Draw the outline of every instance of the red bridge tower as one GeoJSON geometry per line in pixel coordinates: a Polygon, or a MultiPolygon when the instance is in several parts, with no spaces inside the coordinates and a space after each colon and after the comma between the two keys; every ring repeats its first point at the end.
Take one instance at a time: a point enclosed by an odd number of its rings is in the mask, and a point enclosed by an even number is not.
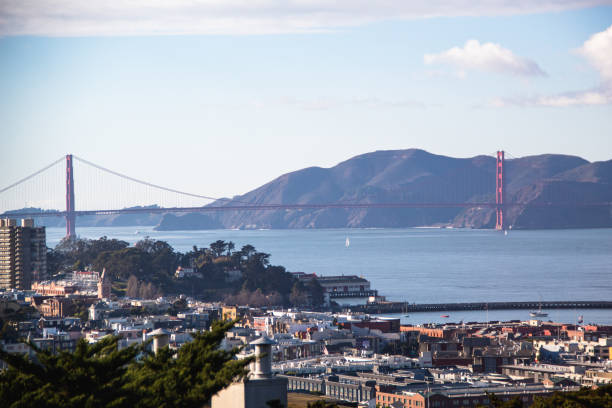
{"type": "Polygon", "coordinates": [[[504,165],[504,151],[497,151],[496,168],[496,230],[505,230],[506,226],[504,222],[505,187],[505,180],[503,167],[504,165]]]}
{"type": "Polygon", "coordinates": [[[76,218],[75,213],[75,197],[74,190],[73,167],[73,158],[70,154],[66,156],[66,238],[76,238],[75,225],[76,218]]]}

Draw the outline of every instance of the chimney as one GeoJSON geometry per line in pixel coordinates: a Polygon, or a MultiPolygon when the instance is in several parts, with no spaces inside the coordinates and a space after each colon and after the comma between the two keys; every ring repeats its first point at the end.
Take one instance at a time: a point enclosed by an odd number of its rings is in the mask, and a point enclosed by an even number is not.
{"type": "Polygon", "coordinates": [[[159,350],[169,344],[169,338],[170,332],[167,331],[161,328],[158,328],[150,333],[149,336],[153,336],[153,351],[156,355],[159,350]]]}
{"type": "Polygon", "coordinates": [[[272,359],[271,346],[277,342],[265,336],[261,337],[250,344],[255,346],[256,359],[255,366],[254,378],[257,379],[270,378],[272,375],[271,364],[272,366],[272,359]]]}

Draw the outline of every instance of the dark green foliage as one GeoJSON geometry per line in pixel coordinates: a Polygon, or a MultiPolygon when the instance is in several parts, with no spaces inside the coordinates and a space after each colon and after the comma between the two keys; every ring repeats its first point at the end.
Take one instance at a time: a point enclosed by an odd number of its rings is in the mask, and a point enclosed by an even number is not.
{"type": "Polygon", "coordinates": [[[34,360],[18,355],[9,354],[0,350],[0,358],[8,363],[9,368],[0,374],[0,406],[13,408],[30,407],[110,407],[125,408],[154,407],[202,407],[214,394],[245,374],[250,359],[237,360],[233,358],[238,350],[224,351],[219,348],[226,331],[232,327],[233,322],[216,324],[211,331],[194,334],[194,340],[175,352],[166,347],[156,355],[147,354],[140,362],[137,358],[142,348],[133,346],[117,351],[118,338],[109,336],[92,345],[82,340],[74,353],[62,352],[56,355],[38,349],[34,360]]]}
{"type": "Polygon", "coordinates": [[[608,384],[595,389],[584,388],[575,392],[564,392],[566,393],[556,392],[553,396],[546,398],[541,398],[537,397],[532,406],[534,408],[612,408],[612,384],[608,384]]]}
{"type": "Polygon", "coordinates": [[[310,294],[310,298],[312,306],[318,307],[324,304],[324,289],[316,279],[311,279],[304,284],[306,291],[310,294]]]}
{"type": "Polygon", "coordinates": [[[283,267],[270,265],[270,254],[259,252],[251,245],[245,245],[238,251],[234,251],[235,246],[234,242],[219,240],[211,243],[209,248],[199,248],[195,246],[186,253],[175,252],[169,244],[163,241],[154,240],[147,237],[130,247],[127,242],[103,237],[97,240],[77,239],[64,240],[53,250],[48,251],[48,260],[52,263],[51,272],[85,268],[90,267],[98,271],[105,269],[112,279],[115,292],[129,297],[154,298],[162,294],[183,293],[193,296],[201,296],[209,300],[221,300],[229,296],[228,300],[236,303],[264,306],[287,305],[309,305],[317,307],[323,304],[323,290],[317,281],[300,282],[283,267]],[[178,266],[195,268],[201,277],[177,279],[173,276],[178,266]],[[241,270],[243,276],[240,280],[228,282],[227,271],[241,270]]]}
{"type": "Polygon", "coordinates": [[[138,350],[132,347],[117,351],[118,338],[108,337],[91,346],[84,340],[79,341],[75,353],[63,352],[55,355],[43,350],[37,350],[35,362],[20,355],[11,355],[0,350],[0,358],[8,363],[10,368],[0,375],[0,400],[4,406],[9,407],[117,407],[128,406],[133,396],[124,391],[126,365],[134,361],[138,350]]]}
{"type": "Polygon", "coordinates": [[[211,331],[193,334],[194,339],[179,349],[178,354],[166,348],[155,355],[148,355],[141,364],[131,366],[128,375],[128,389],[141,397],[136,407],[195,407],[199,408],[216,393],[227,386],[234,380],[242,377],[248,374],[246,368],[252,359],[245,359],[237,360],[232,358],[239,350],[226,351],[219,348],[227,330],[233,326],[234,322],[216,322],[211,331]]]}
{"type": "Polygon", "coordinates": [[[500,408],[523,408],[523,404],[519,396],[516,396],[506,401],[505,401],[498,397],[494,394],[487,393],[487,397],[489,398],[490,403],[487,407],[500,408]]]}
{"type": "Polygon", "coordinates": [[[318,400],[314,402],[312,402],[307,404],[307,408],[338,408],[338,405],[335,403],[329,402],[322,400],[318,400]]]}
{"type": "Polygon", "coordinates": [[[18,338],[18,331],[16,327],[16,323],[11,321],[0,319],[0,340],[12,341],[16,341],[18,338]]]}
{"type": "Polygon", "coordinates": [[[210,244],[210,248],[213,252],[215,257],[219,257],[223,255],[228,245],[225,241],[221,240],[218,240],[210,244]]]}
{"type": "Polygon", "coordinates": [[[115,239],[108,239],[105,235],[97,240],[83,239],[65,238],[56,246],[54,250],[48,252],[47,257],[51,261],[48,265],[48,271],[52,274],[63,271],[72,270],[75,265],[80,269],[93,263],[100,253],[116,251],[127,248],[130,243],[115,239]]]}
{"type": "Polygon", "coordinates": [[[92,264],[94,270],[101,270],[107,268],[113,280],[119,279],[123,280],[128,279],[131,274],[141,277],[148,273],[150,268],[150,258],[145,252],[134,247],[130,247],[115,251],[109,251],[101,252],[95,259],[92,264]]]}
{"type": "MultiPolygon", "coordinates": [[[[534,403],[529,407],[534,408],[612,408],[612,385],[606,385],[595,389],[583,388],[578,391],[572,392],[555,392],[551,397],[534,397],[534,403]]],[[[496,408],[524,408],[519,396],[507,401],[502,400],[493,394],[488,394],[489,398],[491,402],[490,406],[496,408]]]]}
{"type": "Polygon", "coordinates": [[[22,321],[37,318],[39,315],[38,311],[32,306],[20,304],[14,301],[6,300],[0,300],[0,340],[16,341],[19,337],[18,326],[20,321],[22,321]]]}
{"type": "Polygon", "coordinates": [[[89,313],[88,309],[90,305],[90,303],[88,302],[80,301],[76,299],[72,301],[74,313],[73,314],[74,317],[78,317],[83,321],[87,321],[89,317],[89,313]]]}

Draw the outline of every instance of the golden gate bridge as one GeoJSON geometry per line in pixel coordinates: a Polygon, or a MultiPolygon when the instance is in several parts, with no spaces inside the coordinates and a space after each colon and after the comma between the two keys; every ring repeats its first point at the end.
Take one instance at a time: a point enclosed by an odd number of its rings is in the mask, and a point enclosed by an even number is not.
{"type": "Polygon", "coordinates": [[[19,217],[65,217],[67,237],[76,237],[76,220],[78,216],[148,213],[177,213],[234,211],[312,210],[333,208],[352,209],[385,208],[485,208],[494,209],[496,216],[496,229],[504,231],[507,227],[504,217],[505,209],[512,207],[593,207],[611,206],[611,203],[579,202],[575,200],[569,200],[565,202],[507,202],[506,197],[505,151],[498,151],[495,155],[495,182],[488,182],[488,194],[480,196],[491,198],[478,201],[454,200],[411,200],[373,203],[369,202],[351,202],[345,201],[322,203],[255,203],[226,198],[217,198],[178,190],[147,182],[106,168],[74,155],[69,154],[22,179],[0,190],[0,211],[4,211],[4,216],[19,217]],[[165,206],[129,206],[120,199],[131,195],[149,204],[156,201],[164,202],[165,206]],[[77,163],[90,173],[88,177],[83,177],[78,189],[75,185],[75,167],[77,163]],[[57,200],[58,180],[65,184],[65,211],[56,210],[64,205],[57,200]],[[84,196],[79,195],[85,202],[78,211],[76,204],[76,193],[85,190],[84,196]],[[50,209],[46,212],[28,207],[28,203],[42,203],[40,207],[50,209]],[[111,176],[120,183],[119,187],[102,178],[102,174],[111,176]],[[101,207],[100,200],[92,200],[91,196],[101,196],[107,200],[101,207]],[[173,202],[178,196],[191,202],[177,201],[173,202]],[[154,196],[152,190],[162,194],[154,196]],[[202,200],[209,203],[202,205],[202,200]]]}

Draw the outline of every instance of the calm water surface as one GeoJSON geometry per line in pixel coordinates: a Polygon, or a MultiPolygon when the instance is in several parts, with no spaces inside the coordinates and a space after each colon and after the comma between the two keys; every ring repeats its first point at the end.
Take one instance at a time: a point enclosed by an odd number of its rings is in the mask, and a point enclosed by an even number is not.
{"type": "MultiPolygon", "coordinates": [[[[235,242],[237,249],[246,244],[253,244],[258,250],[271,253],[271,263],[283,265],[290,271],[314,272],[322,275],[349,274],[364,275],[382,295],[392,300],[422,303],[488,301],[557,300],[612,300],[612,229],[513,231],[506,235],[490,230],[436,229],[336,229],[314,230],[261,230],[161,231],[140,227],[93,227],[77,229],[81,237],[96,238],[104,235],[133,243],[147,236],[169,242],[176,250],[187,251],[194,245],[205,246],[218,239],[235,242]],[[347,236],[350,240],[350,247],[345,246],[347,236]]],[[[489,311],[490,319],[527,318],[527,311],[489,311]]],[[[47,228],[48,245],[54,246],[66,232],[61,228],[47,228]]],[[[471,314],[484,320],[484,312],[457,312],[456,321],[472,319],[471,314]]],[[[566,321],[576,321],[577,311],[550,311],[550,318],[556,318],[555,313],[560,312],[566,321]]],[[[597,315],[597,321],[611,320],[612,311],[591,311],[597,315]]],[[[432,320],[440,315],[416,314],[432,320]]],[[[585,322],[590,315],[585,312],[585,322]]]]}

